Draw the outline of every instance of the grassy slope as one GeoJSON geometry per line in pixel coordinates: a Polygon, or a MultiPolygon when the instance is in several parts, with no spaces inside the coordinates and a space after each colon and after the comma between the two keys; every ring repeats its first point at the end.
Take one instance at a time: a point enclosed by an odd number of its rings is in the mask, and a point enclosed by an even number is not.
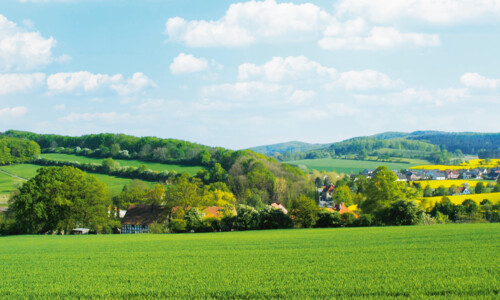
{"type": "MultiPolygon", "coordinates": [[[[156,171],[162,171],[166,170],[171,171],[175,171],[179,173],[185,172],[191,175],[195,175],[202,167],[198,166],[189,166],[175,165],[165,164],[150,162],[146,162],[135,160],[126,160],[114,159],[115,161],[120,163],[121,166],[126,166],[141,167],[139,166],[144,165],[149,169],[156,171]]],[[[68,161],[77,161],[81,163],[96,163],[101,164],[104,159],[98,158],[92,158],[83,156],[79,156],[70,154],[47,153],[41,155],[41,157],[53,160],[68,161]]]]}
{"type": "Polygon", "coordinates": [[[173,235],[53,236],[17,236],[1,238],[0,247],[0,298],[167,298],[328,298],[361,297],[368,299],[445,297],[450,298],[496,298],[499,292],[500,265],[500,224],[455,224],[451,225],[420,226],[260,231],[173,235]]]}
{"type": "MultiPolygon", "coordinates": [[[[27,164],[16,165],[4,166],[0,167],[0,169],[14,175],[28,179],[34,177],[36,174],[36,170],[41,167],[37,165],[27,164]]],[[[119,193],[122,189],[124,185],[132,181],[132,179],[128,179],[100,174],[91,174],[93,175],[103,182],[107,184],[110,194],[113,195],[119,193]]],[[[10,177],[10,187],[7,179],[2,180],[3,177],[0,177],[0,194],[8,194],[15,189],[15,184],[12,182],[18,182],[21,180],[12,180],[12,177],[10,177]]],[[[152,182],[145,182],[149,185],[152,185],[152,182]]]]}
{"type": "Polygon", "coordinates": [[[402,163],[376,162],[370,161],[352,160],[323,158],[325,159],[311,159],[291,161],[287,162],[287,163],[295,165],[303,165],[310,169],[322,170],[329,171],[335,171],[339,173],[357,173],[366,169],[374,169],[379,166],[386,165],[389,169],[393,170],[393,169],[397,170],[410,168],[412,166],[428,163],[423,160],[415,160],[405,159],[411,162],[410,164],[402,163]]]}

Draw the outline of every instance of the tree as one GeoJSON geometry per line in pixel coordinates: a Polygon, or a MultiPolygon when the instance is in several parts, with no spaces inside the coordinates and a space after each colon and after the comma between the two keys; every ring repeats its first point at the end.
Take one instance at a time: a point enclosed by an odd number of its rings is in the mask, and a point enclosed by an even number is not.
{"type": "Polygon", "coordinates": [[[322,210],[318,212],[318,218],[316,221],[315,227],[321,228],[334,227],[340,227],[341,225],[341,220],[340,215],[338,212],[334,212],[325,210],[322,210]]]}
{"type": "Polygon", "coordinates": [[[161,184],[155,184],[152,189],[148,190],[145,196],[146,196],[147,200],[147,203],[151,205],[162,205],[166,190],[165,185],[161,184]]]}
{"type": "Polygon", "coordinates": [[[496,185],[494,186],[492,191],[493,193],[500,192],[500,184],[496,183],[498,184],[494,184],[496,185]]]}
{"type": "Polygon", "coordinates": [[[169,186],[165,193],[164,202],[167,209],[171,212],[174,207],[178,207],[185,212],[190,207],[197,207],[203,200],[203,189],[201,188],[202,184],[201,180],[197,178],[192,178],[190,179],[188,175],[184,174],[175,179],[174,184],[169,186]]]}
{"type": "Polygon", "coordinates": [[[418,223],[424,212],[414,201],[400,200],[395,202],[391,203],[390,207],[386,209],[382,219],[386,224],[391,225],[414,225],[418,223]]]}
{"type": "Polygon", "coordinates": [[[235,222],[236,227],[240,230],[248,230],[257,229],[259,225],[259,215],[257,211],[252,207],[245,205],[239,205],[237,207],[236,206],[237,214],[235,222]]]}
{"type": "Polygon", "coordinates": [[[186,214],[184,218],[188,230],[198,231],[201,229],[202,225],[203,218],[205,217],[205,214],[195,207],[189,209],[186,214]]]}
{"type": "Polygon", "coordinates": [[[300,195],[297,199],[292,200],[292,203],[290,213],[295,224],[303,228],[307,228],[312,227],[315,223],[317,219],[317,215],[319,208],[314,200],[311,199],[304,195],[300,195]]]}
{"type": "Polygon", "coordinates": [[[335,189],[332,196],[332,200],[337,204],[339,204],[343,203],[347,206],[353,205],[352,204],[352,197],[350,188],[347,186],[342,186],[336,189],[335,189]]]}
{"type": "Polygon", "coordinates": [[[293,227],[293,223],[289,215],[284,214],[281,209],[270,206],[265,206],[259,213],[260,229],[280,229],[289,228],[293,227]]]}
{"type": "Polygon", "coordinates": [[[427,185],[424,190],[423,195],[423,197],[432,197],[432,190],[429,185],[427,185]]]}
{"type": "Polygon", "coordinates": [[[107,193],[107,186],[94,176],[72,167],[51,167],[39,169],[37,175],[22,185],[17,195],[13,197],[10,208],[14,213],[17,224],[22,233],[34,233],[54,231],[63,231],[67,233],[76,226],[88,227],[100,233],[109,222],[108,208],[110,204],[107,193]]]}
{"type": "Polygon", "coordinates": [[[102,161],[102,163],[103,171],[107,174],[112,173],[116,171],[120,168],[120,164],[112,159],[113,158],[107,158],[102,161]]]}
{"type": "Polygon", "coordinates": [[[486,192],[486,188],[483,182],[478,182],[475,188],[475,193],[478,194],[484,193],[486,192]]]}
{"type": "Polygon", "coordinates": [[[380,166],[374,171],[373,175],[366,188],[365,194],[366,200],[361,203],[360,207],[364,213],[371,213],[381,208],[388,207],[391,202],[404,198],[406,196],[403,192],[404,186],[401,185],[401,182],[397,182],[397,176],[385,166],[380,166]]]}

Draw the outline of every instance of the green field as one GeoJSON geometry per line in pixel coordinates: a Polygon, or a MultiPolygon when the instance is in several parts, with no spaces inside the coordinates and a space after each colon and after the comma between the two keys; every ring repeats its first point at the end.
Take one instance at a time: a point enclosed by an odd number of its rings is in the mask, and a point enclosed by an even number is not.
{"type": "Polygon", "coordinates": [[[455,224],[427,226],[279,230],[194,234],[158,235],[40,236],[13,236],[0,238],[0,298],[139,298],[143,299],[162,298],[309,298],[313,299],[352,298],[378,299],[397,298],[453,298],[498,299],[500,286],[500,224],[455,224]]]}
{"type": "Polygon", "coordinates": [[[316,169],[314,170],[334,171],[340,173],[350,174],[351,173],[356,174],[366,169],[376,169],[378,166],[385,165],[391,170],[397,170],[410,168],[410,167],[423,164],[428,164],[428,162],[424,160],[410,159],[404,159],[410,163],[377,162],[369,161],[338,159],[324,158],[322,159],[308,159],[292,161],[288,161],[287,163],[299,166],[304,166],[311,170],[316,169]]]}
{"type": "MultiPolygon", "coordinates": [[[[123,167],[124,166],[140,167],[141,165],[145,165],[149,169],[160,172],[166,170],[171,171],[175,171],[179,173],[187,173],[191,175],[195,175],[203,167],[197,166],[186,166],[170,164],[166,164],[133,160],[127,160],[113,159],[117,162],[123,167]]],[[[42,158],[46,158],[51,160],[68,161],[77,161],[81,163],[93,163],[102,164],[103,158],[94,158],[69,154],[46,153],[41,155],[42,158]]]]}
{"type": "MultiPolygon", "coordinates": [[[[11,174],[27,179],[29,179],[37,175],[36,170],[42,167],[41,166],[30,164],[19,164],[17,165],[1,166],[0,169],[11,174]]],[[[101,174],[96,174],[92,173],[92,175],[96,176],[99,180],[107,184],[110,194],[113,195],[119,193],[122,189],[124,185],[130,183],[132,179],[123,178],[101,174]]],[[[8,194],[14,190],[19,183],[22,183],[22,180],[15,179],[7,175],[0,173],[0,195],[4,194],[8,194]]],[[[145,181],[147,185],[152,185],[155,183],[145,181]]]]}

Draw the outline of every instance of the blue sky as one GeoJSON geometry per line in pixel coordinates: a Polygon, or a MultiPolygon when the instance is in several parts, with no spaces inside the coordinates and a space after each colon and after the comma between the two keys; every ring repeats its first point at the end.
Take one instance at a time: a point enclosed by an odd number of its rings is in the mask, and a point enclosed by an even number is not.
{"type": "Polygon", "coordinates": [[[148,0],[138,1],[110,0],[2,0],[0,4],[0,131],[14,129],[71,135],[106,132],[181,139],[204,144],[235,149],[294,140],[323,143],[388,131],[432,130],[498,132],[500,128],[500,0],[386,1],[380,0],[300,1],[193,1],[148,0]]]}

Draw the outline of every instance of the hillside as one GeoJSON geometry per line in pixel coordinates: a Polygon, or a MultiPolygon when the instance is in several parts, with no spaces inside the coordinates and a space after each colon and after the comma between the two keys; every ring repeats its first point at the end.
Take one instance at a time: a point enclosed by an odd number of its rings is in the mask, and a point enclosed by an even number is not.
{"type": "Polygon", "coordinates": [[[397,132],[387,132],[370,136],[358,137],[330,144],[311,144],[296,142],[285,143],[256,147],[251,150],[271,156],[283,161],[337,157],[344,157],[362,159],[368,156],[375,156],[382,160],[391,157],[399,157],[423,159],[434,161],[448,161],[453,153],[457,156],[464,154],[479,155],[485,158],[494,158],[500,154],[500,133],[478,133],[470,132],[458,133],[434,131],[416,131],[411,133],[397,132]]]}

